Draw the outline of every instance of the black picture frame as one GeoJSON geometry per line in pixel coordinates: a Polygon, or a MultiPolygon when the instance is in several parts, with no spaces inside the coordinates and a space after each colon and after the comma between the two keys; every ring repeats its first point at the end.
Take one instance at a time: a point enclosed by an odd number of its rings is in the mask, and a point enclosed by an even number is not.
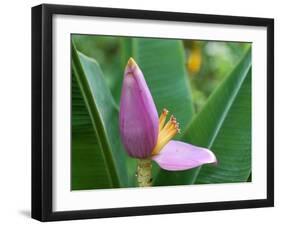
{"type": "Polygon", "coordinates": [[[267,18],[260,18],[214,15],[154,11],[124,9],[58,5],[43,4],[32,8],[32,218],[42,221],[71,220],[76,219],[114,217],[157,214],[203,211],[237,209],[248,208],[267,207],[274,206],[274,20],[267,18]],[[54,14],[91,16],[117,18],[126,18],[171,21],[175,21],[232,25],[236,25],[259,26],[267,28],[267,198],[254,200],[240,201],[215,202],[190,204],[178,204],[123,208],[118,208],[55,212],[52,209],[52,124],[53,120],[52,115],[53,96],[52,91],[53,86],[52,71],[52,19],[54,14]]]}

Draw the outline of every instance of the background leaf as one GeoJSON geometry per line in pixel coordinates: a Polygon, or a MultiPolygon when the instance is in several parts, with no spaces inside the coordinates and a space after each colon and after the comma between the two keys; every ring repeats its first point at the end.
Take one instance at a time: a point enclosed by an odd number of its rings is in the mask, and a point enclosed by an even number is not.
{"type": "Polygon", "coordinates": [[[113,187],[122,187],[127,186],[128,181],[125,161],[125,152],[120,141],[118,121],[118,111],[110,92],[104,80],[100,67],[95,61],[76,51],[75,47],[72,44],[72,69],[73,73],[72,92],[73,97],[72,102],[72,170],[72,189],[106,188],[113,187]]]}
{"type": "Polygon", "coordinates": [[[233,71],[222,83],[210,97],[204,108],[192,121],[190,126],[182,136],[181,140],[200,146],[210,148],[217,155],[218,162],[217,166],[206,165],[195,169],[182,172],[174,178],[173,173],[167,171],[161,170],[155,182],[156,185],[188,184],[197,183],[241,182],[248,180],[251,170],[251,50],[249,49],[244,57],[233,71]]]}
{"type": "Polygon", "coordinates": [[[218,159],[218,165],[215,167],[208,165],[203,166],[199,173],[198,177],[196,179],[196,183],[222,183],[247,181],[251,172],[251,70],[249,70],[247,75],[236,98],[233,102],[232,106],[224,120],[223,125],[210,147],[215,153],[218,159]]]}
{"type": "Polygon", "coordinates": [[[118,37],[110,36],[85,35],[80,35],[76,34],[71,36],[77,50],[87,56],[97,61],[103,72],[103,76],[109,88],[116,103],[119,103],[120,96],[120,92],[123,78],[123,72],[124,70],[122,62],[121,64],[122,57],[120,53],[116,57],[117,52],[121,52],[120,49],[122,48],[120,44],[118,37]]]}

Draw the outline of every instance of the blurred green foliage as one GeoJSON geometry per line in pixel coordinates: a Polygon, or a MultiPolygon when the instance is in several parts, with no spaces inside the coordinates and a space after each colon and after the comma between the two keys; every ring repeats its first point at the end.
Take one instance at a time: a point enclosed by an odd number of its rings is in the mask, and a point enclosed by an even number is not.
{"type": "Polygon", "coordinates": [[[222,80],[226,76],[230,73],[244,54],[246,50],[250,47],[250,43],[235,42],[209,41],[201,41],[185,40],[184,43],[186,51],[187,62],[186,65],[189,72],[192,88],[193,100],[196,113],[197,112],[202,109],[208,97],[222,80]]]}
{"type": "MultiPolygon", "coordinates": [[[[195,113],[201,110],[209,96],[212,92],[223,79],[226,76],[230,73],[244,54],[246,50],[250,47],[251,43],[237,42],[212,41],[182,40],[183,42],[186,54],[186,67],[191,85],[194,109],[195,109],[195,113]]],[[[115,93],[117,84],[116,83],[117,78],[123,74],[124,65],[121,54],[120,54],[122,46],[121,40],[125,37],[102,36],[86,35],[73,35],[77,50],[92,58],[96,59],[99,63],[104,74],[107,83],[110,88],[117,103],[119,102],[119,95],[115,93]]]]}

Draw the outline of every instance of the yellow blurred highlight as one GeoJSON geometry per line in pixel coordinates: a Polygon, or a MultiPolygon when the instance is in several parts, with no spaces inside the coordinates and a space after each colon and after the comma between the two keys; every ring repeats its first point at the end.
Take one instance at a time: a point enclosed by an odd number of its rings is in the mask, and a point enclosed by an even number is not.
{"type": "Polygon", "coordinates": [[[198,73],[201,67],[202,62],[202,58],[201,49],[198,47],[194,47],[196,48],[193,48],[189,57],[187,60],[187,68],[190,73],[194,75],[194,74],[198,73]]]}

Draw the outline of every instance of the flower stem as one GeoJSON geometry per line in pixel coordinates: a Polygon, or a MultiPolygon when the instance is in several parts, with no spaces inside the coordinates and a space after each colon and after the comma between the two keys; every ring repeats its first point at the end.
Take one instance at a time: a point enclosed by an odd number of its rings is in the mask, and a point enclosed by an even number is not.
{"type": "Polygon", "coordinates": [[[141,187],[147,187],[152,186],[152,166],[151,159],[138,159],[137,172],[137,178],[138,186],[141,187]]]}

